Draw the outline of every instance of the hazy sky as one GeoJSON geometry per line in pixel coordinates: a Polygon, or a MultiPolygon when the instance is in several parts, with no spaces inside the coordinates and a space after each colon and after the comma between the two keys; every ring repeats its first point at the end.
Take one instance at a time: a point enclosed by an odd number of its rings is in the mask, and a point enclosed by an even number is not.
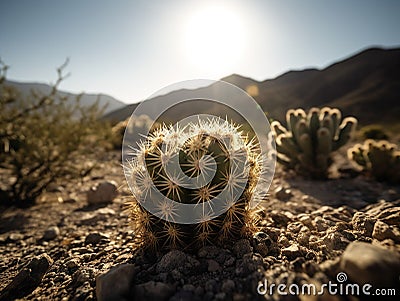
{"type": "Polygon", "coordinates": [[[198,1],[183,0],[161,1],[129,1],[71,0],[67,1],[45,0],[0,0],[0,58],[11,67],[7,78],[20,81],[51,82],[56,80],[56,68],[69,56],[70,62],[67,70],[72,74],[61,86],[62,91],[104,93],[126,102],[142,100],[165,86],[178,81],[200,78],[217,79],[235,73],[261,80],[275,77],[289,70],[313,67],[323,68],[336,61],[372,45],[391,47],[400,45],[400,1],[345,0],[341,1],[306,0],[280,1],[254,0],[198,1]]]}

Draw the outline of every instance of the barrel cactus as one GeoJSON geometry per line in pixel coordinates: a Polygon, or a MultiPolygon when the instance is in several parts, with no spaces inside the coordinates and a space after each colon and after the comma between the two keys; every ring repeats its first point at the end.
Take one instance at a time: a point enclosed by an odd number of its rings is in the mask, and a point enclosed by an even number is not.
{"type": "Polygon", "coordinates": [[[394,183],[400,183],[400,151],[396,150],[396,145],[384,140],[377,141],[369,139],[362,144],[357,144],[348,150],[348,156],[351,161],[369,175],[381,181],[386,181],[394,183]]]}
{"type": "Polygon", "coordinates": [[[331,153],[346,144],[349,140],[355,128],[357,121],[354,117],[348,117],[341,121],[341,112],[335,108],[325,107],[321,109],[317,108],[311,108],[307,114],[303,109],[289,110],[286,115],[287,128],[284,127],[277,121],[272,122],[271,126],[276,138],[277,161],[289,169],[293,169],[297,172],[313,178],[326,178],[328,175],[328,169],[332,163],[331,153]]]}
{"type": "MultiPolygon", "coordinates": [[[[135,150],[136,157],[123,165],[134,197],[127,204],[131,215],[136,236],[144,245],[155,250],[181,248],[189,250],[207,244],[218,244],[249,235],[257,230],[258,208],[251,205],[251,198],[263,195],[256,189],[260,171],[260,156],[254,143],[243,134],[236,125],[226,122],[222,123],[215,119],[207,119],[189,123],[185,126],[164,126],[151,133],[135,150]],[[177,210],[176,205],[188,206],[193,209],[200,208],[199,213],[191,216],[193,222],[181,221],[187,217],[177,210]]],[[[187,214],[192,214],[190,209],[187,214]]]]}

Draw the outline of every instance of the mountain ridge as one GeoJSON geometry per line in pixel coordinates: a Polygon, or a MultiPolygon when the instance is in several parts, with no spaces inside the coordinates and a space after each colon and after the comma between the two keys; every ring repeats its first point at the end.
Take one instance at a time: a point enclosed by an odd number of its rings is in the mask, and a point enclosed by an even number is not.
{"type": "MultiPolygon", "coordinates": [[[[81,95],[80,101],[83,106],[89,106],[93,104],[98,101],[100,109],[101,108],[105,107],[103,114],[105,115],[127,105],[123,101],[118,100],[113,97],[103,93],[74,93],[62,90],[57,90],[57,97],[67,97],[69,101],[73,101],[77,96],[81,95]]],[[[17,90],[20,95],[20,97],[24,98],[29,97],[32,91],[34,91],[44,95],[49,94],[52,88],[50,84],[35,82],[21,82],[13,80],[6,80],[4,85],[13,87],[17,90]]]]}

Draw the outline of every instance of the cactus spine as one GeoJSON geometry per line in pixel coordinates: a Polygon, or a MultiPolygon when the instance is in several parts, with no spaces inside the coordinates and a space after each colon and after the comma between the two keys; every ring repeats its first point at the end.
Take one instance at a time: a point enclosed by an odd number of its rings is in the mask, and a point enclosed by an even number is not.
{"type": "Polygon", "coordinates": [[[344,145],[348,142],[357,123],[356,119],[352,117],[348,117],[341,121],[341,112],[335,108],[325,107],[321,109],[315,108],[311,108],[307,114],[303,109],[289,110],[286,115],[287,129],[277,121],[272,122],[271,126],[276,139],[277,160],[287,168],[292,169],[301,174],[305,174],[314,178],[323,178],[327,177],[328,169],[332,162],[331,153],[344,145]]]}
{"type": "Polygon", "coordinates": [[[369,139],[362,144],[357,144],[348,150],[348,155],[349,159],[371,176],[381,181],[386,181],[394,183],[400,183],[400,151],[396,151],[397,146],[385,140],[377,141],[369,139]]]}
{"type": "Polygon", "coordinates": [[[259,158],[254,143],[245,137],[238,127],[226,122],[222,125],[214,119],[207,119],[182,127],[164,126],[154,132],[143,142],[139,146],[137,152],[137,159],[127,163],[124,167],[130,176],[130,185],[134,189],[134,199],[128,203],[136,235],[144,245],[156,249],[186,248],[191,249],[201,245],[222,243],[252,233],[257,230],[256,224],[258,219],[257,209],[251,208],[249,201],[254,193],[260,170],[259,158]],[[146,202],[153,201],[151,184],[166,197],[181,204],[195,204],[210,210],[208,202],[219,195],[221,200],[226,208],[225,212],[211,219],[207,218],[207,210],[205,210],[204,217],[193,224],[174,223],[174,210],[167,203],[159,202],[159,216],[152,214],[145,209],[141,200],[145,195],[146,202]],[[171,171],[167,172],[165,164],[177,159],[183,175],[178,172],[171,171]],[[194,181],[195,187],[188,187],[182,184],[186,176],[194,181]],[[214,165],[215,173],[208,183],[203,183],[205,178],[214,165]]]}

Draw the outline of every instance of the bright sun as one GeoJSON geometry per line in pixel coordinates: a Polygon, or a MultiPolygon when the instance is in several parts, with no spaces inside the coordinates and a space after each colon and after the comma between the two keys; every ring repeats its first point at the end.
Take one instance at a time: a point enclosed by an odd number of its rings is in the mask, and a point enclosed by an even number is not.
{"type": "Polygon", "coordinates": [[[185,54],[189,62],[198,68],[205,69],[211,69],[217,72],[222,72],[227,68],[233,66],[242,55],[244,46],[243,24],[239,16],[233,11],[221,6],[211,6],[197,11],[189,18],[185,25],[184,40],[185,54]]]}

